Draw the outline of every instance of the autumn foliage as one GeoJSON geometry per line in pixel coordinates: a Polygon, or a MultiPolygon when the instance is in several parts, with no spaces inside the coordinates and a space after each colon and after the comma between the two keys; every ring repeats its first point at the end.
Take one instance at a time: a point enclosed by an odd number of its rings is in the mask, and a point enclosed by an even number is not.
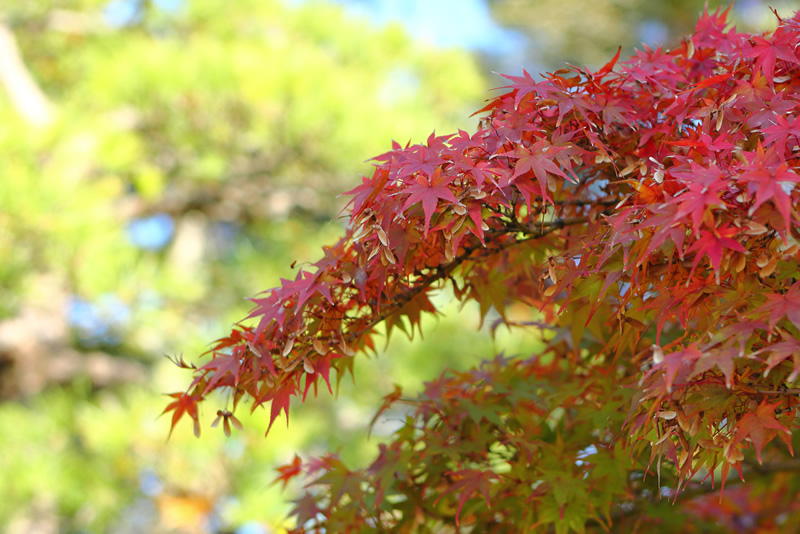
{"type": "MultiPolygon", "coordinates": [[[[199,430],[198,406],[214,389],[228,389],[235,408],[269,406],[269,425],[312,390],[328,389],[353,367],[353,354],[372,350],[385,331],[417,329],[422,315],[438,313],[429,296],[449,284],[458,299],[477,301],[484,316],[492,307],[510,329],[540,329],[548,347],[535,355],[497,356],[469,372],[446,372],[415,399],[403,398],[399,389],[386,398],[381,413],[400,401],[413,407],[403,426],[366,469],[350,470],[334,454],[281,467],[280,481],[300,476],[309,484],[294,510],[298,532],[352,532],[365,530],[507,532],[533,529],[641,531],[681,526],[684,531],[800,530],[800,482],[789,474],[800,467],[791,457],[800,389],[792,387],[800,372],[800,219],[798,215],[800,152],[800,12],[767,35],[744,35],[727,26],[725,12],[703,13],[693,34],[672,50],[645,48],[623,63],[616,57],[597,72],[571,66],[542,77],[510,76],[506,92],[488,101],[477,132],[429,137],[424,145],[400,146],[375,158],[375,172],[352,190],[347,234],[309,269],[254,298],[252,314],[212,347],[209,363],[193,369],[194,380],[187,392],[174,394],[172,425],[188,414],[199,430]],[[540,321],[521,319],[512,309],[538,310],[540,321]]],[[[231,412],[220,412],[226,431],[239,423],[231,412]]]]}

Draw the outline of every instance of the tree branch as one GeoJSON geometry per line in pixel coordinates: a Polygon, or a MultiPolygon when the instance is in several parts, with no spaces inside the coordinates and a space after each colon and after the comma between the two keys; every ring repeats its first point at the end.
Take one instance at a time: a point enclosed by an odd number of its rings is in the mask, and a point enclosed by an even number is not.
{"type": "MultiPolygon", "coordinates": [[[[357,339],[393,314],[406,303],[428,288],[434,283],[448,277],[456,267],[468,260],[475,259],[500,252],[512,246],[535,239],[541,238],[555,231],[567,226],[585,223],[589,220],[584,217],[559,219],[543,224],[543,228],[533,230],[529,228],[511,228],[512,232],[526,233],[526,238],[512,241],[496,248],[483,250],[477,257],[471,257],[474,252],[480,250],[485,246],[478,242],[465,248],[464,252],[455,258],[449,263],[434,268],[431,273],[419,280],[417,284],[406,292],[399,293],[390,303],[382,305],[382,311],[378,314],[366,325],[360,329],[347,335],[345,341],[349,344],[357,339]]],[[[508,229],[501,229],[487,232],[487,234],[501,235],[510,233],[508,229]]]]}
{"type": "Polygon", "coordinates": [[[756,389],[747,393],[763,395],[800,395],[800,388],[786,388],[788,389],[770,390],[766,390],[756,389]]]}
{"type": "MultiPolygon", "coordinates": [[[[800,459],[792,459],[779,461],[763,465],[751,463],[749,462],[745,463],[747,469],[743,471],[745,479],[768,476],[780,472],[791,472],[800,471],[800,459]]],[[[682,490],[674,499],[666,498],[676,504],[721,491],[719,483],[713,487],[709,481],[686,490],[682,490]]],[[[626,509],[620,509],[616,512],[611,514],[612,521],[618,521],[627,517],[631,517],[641,512],[645,500],[641,499],[626,509]]],[[[735,486],[744,483],[738,476],[724,482],[726,487],[735,486]]]]}

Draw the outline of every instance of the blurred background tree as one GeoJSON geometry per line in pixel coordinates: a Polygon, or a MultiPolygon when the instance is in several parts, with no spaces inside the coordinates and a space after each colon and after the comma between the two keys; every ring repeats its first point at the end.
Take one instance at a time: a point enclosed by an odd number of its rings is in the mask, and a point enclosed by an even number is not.
{"type": "MultiPolygon", "coordinates": [[[[402,358],[380,358],[356,368],[358,388],[344,380],[335,412],[323,398],[304,407],[287,434],[278,424],[267,442],[256,429],[266,426],[262,412],[227,441],[220,431],[199,442],[183,427],[167,442],[168,420],[156,419],[166,400],[159,394],[184,388],[186,378],[162,356],[182,351],[192,360],[250,309],[246,299],[291,274],[290,264],[317,259],[320,245],[334,241],[342,231],[337,216],[347,199],[335,196],[353,187],[370,166],[363,161],[388,149],[390,140],[422,142],[434,128],[440,133],[475,127],[469,113],[479,108],[484,90],[504,83],[482,72],[556,69],[566,59],[585,65],[606,61],[622,38],[629,47],[666,27],[665,42],[674,42],[687,32],[703,2],[596,1],[573,13],[579,2],[483,0],[310,2],[265,0],[17,0],[0,6],[0,325],[0,523],[9,532],[279,532],[287,502],[273,482],[273,466],[290,460],[296,450],[315,455],[341,447],[344,460],[356,463],[377,445],[366,439],[366,426],[378,401],[397,382],[412,392],[445,367],[466,367],[495,350],[529,352],[537,340],[490,339],[485,332],[464,332],[477,324],[475,309],[424,327],[439,330],[423,343],[392,343],[402,358]]],[[[753,1],[737,4],[737,15],[746,18],[753,1]]],[[[393,429],[390,423],[376,429],[377,439],[393,429]]],[[[759,17],[770,15],[758,1],[759,17]]]]}
{"type": "Polygon", "coordinates": [[[289,273],[291,261],[311,259],[342,231],[336,217],[345,202],[335,195],[352,187],[367,158],[385,150],[393,136],[403,142],[425,138],[434,129],[471,128],[469,116],[486,84],[468,53],[417,47],[399,25],[376,29],[329,4],[313,3],[292,7],[276,1],[150,1],[47,0],[5,3],[2,9],[0,128],[0,252],[0,425],[0,522],[12,532],[195,531],[243,528],[276,528],[287,511],[277,488],[270,489],[272,466],[302,447],[327,448],[340,420],[320,414],[295,423],[292,434],[266,443],[259,431],[201,443],[179,432],[166,444],[168,421],[155,419],[164,405],[164,392],[186,387],[163,356],[181,350],[195,356],[249,310],[245,299],[289,273]]]}
{"type": "Polygon", "coordinates": [[[640,47],[642,43],[654,48],[660,46],[672,47],[693,30],[698,15],[707,4],[710,13],[719,8],[725,9],[732,4],[730,20],[742,30],[765,30],[775,26],[775,17],[766,6],[770,6],[786,13],[797,8],[797,3],[789,0],[776,0],[768,2],[760,0],[677,0],[656,1],[640,0],[571,0],[565,3],[548,0],[488,0],[493,15],[500,24],[518,30],[528,37],[525,49],[527,70],[534,71],[559,69],[566,63],[597,68],[607,62],[616,52],[619,46],[623,47],[622,58],[632,55],[635,47],[640,47]]]}

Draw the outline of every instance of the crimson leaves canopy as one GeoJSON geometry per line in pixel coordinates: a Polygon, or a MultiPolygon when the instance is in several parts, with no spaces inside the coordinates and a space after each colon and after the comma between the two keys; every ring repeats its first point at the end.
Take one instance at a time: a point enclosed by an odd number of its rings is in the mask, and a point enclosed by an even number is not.
{"type": "MultiPolygon", "coordinates": [[[[468,372],[448,372],[428,384],[405,423],[366,470],[350,470],[334,454],[281,467],[279,480],[310,477],[309,491],[295,503],[296,532],[344,532],[368,530],[502,532],[540,528],[557,531],[663,529],[692,517],[684,530],[800,529],[800,482],[786,474],[800,467],[791,457],[799,391],[791,386],[800,373],[800,260],[798,201],[800,194],[800,13],[781,21],[774,32],[760,36],[735,33],[720,11],[701,15],[696,32],[672,50],[645,48],[623,64],[615,59],[597,72],[571,67],[535,79],[525,71],[485,106],[478,132],[429,137],[424,145],[400,146],[376,158],[374,174],[351,192],[349,228],[312,268],[255,298],[251,315],[211,348],[211,361],[193,370],[194,380],[187,392],[174,394],[172,426],[187,414],[199,429],[198,404],[219,388],[231,390],[234,408],[248,398],[252,409],[270,404],[269,426],[298,399],[352,370],[354,353],[374,349],[377,328],[418,328],[421,315],[437,313],[429,296],[449,283],[459,300],[477,300],[484,315],[493,307],[510,328],[536,327],[513,321],[507,312],[512,302],[542,311],[548,348],[530,357],[497,357],[468,372]],[[659,511],[659,499],[680,504],[680,513],[659,511]]],[[[399,389],[385,399],[382,412],[402,398],[399,389]]]]}

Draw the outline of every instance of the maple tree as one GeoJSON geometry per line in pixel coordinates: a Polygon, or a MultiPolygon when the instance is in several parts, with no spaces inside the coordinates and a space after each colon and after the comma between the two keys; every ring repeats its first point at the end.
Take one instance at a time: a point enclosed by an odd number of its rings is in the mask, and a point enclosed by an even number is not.
{"type": "MultiPolygon", "coordinates": [[[[478,301],[484,318],[492,307],[509,329],[540,329],[548,346],[535,355],[498,355],[473,370],[445,372],[413,400],[397,389],[387,396],[376,418],[400,403],[412,408],[404,423],[366,469],[350,469],[334,454],[281,466],[278,481],[306,477],[307,489],[293,510],[298,532],[346,532],[367,530],[504,532],[534,529],[641,531],[680,525],[687,531],[800,529],[800,490],[793,453],[799,389],[791,386],[800,371],[800,218],[797,211],[800,158],[800,11],[764,36],[741,34],[726,24],[727,11],[703,12],[694,33],[672,50],[645,48],[623,63],[618,55],[597,72],[571,66],[536,79],[525,71],[484,107],[478,132],[429,137],[424,144],[394,147],[375,159],[375,172],[352,190],[347,234],[310,268],[253,299],[253,312],[210,349],[211,360],[198,368],[180,359],[175,363],[194,372],[194,382],[168,406],[173,426],[187,414],[199,432],[198,404],[219,388],[229,392],[233,411],[248,400],[252,410],[269,404],[269,427],[298,400],[352,371],[355,352],[375,350],[379,326],[413,333],[424,314],[437,314],[430,295],[448,285],[461,301],[478,301]]],[[[219,412],[227,434],[238,421],[228,410],[219,412]]]]}

